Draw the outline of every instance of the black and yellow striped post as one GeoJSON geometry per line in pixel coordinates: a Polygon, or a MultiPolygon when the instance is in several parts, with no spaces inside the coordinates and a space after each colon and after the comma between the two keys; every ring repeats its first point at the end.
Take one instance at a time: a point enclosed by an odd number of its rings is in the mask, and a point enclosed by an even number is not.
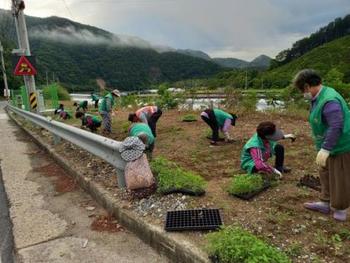
{"type": "Polygon", "coordinates": [[[31,109],[35,110],[37,107],[37,99],[36,94],[35,92],[31,92],[30,95],[30,97],[29,97],[31,109]]]}

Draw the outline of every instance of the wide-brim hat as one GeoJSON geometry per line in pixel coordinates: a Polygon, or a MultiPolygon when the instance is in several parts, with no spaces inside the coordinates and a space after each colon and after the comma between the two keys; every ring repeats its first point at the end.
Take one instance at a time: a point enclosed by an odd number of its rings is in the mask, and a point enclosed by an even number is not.
{"type": "Polygon", "coordinates": [[[265,139],[276,141],[280,140],[284,138],[284,134],[280,129],[276,129],[274,133],[272,135],[268,135],[264,136],[267,138],[265,139]]]}
{"type": "Polygon", "coordinates": [[[127,137],[122,143],[121,147],[120,147],[119,151],[121,154],[122,159],[128,162],[130,162],[136,160],[141,157],[145,149],[145,144],[137,137],[127,137]]]}
{"type": "Polygon", "coordinates": [[[119,97],[121,96],[121,94],[119,90],[118,89],[114,89],[111,93],[116,96],[119,97]]]}

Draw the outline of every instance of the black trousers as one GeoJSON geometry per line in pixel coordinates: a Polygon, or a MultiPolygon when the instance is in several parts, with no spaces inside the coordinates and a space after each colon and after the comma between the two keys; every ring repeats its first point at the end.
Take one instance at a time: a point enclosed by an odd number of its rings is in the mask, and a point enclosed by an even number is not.
{"type": "Polygon", "coordinates": [[[95,100],[95,104],[94,105],[95,109],[99,107],[98,106],[99,100],[95,100]]]}
{"type": "Polygon", "coordinates": [[[212,131],[212,141],[213,141],[217,142],[219,138],[219,126],[218,126],[216,118],[213,110],[209,109],[208,109],[203,112],[206,112],[209,118],[205,117],[206,116],[201,116],[202,120],[207,123],[210,127],[212,131]]]}
{"type": "Polygon", "coordinates": [[[150,116],[148,120],[148,124],[154,136],[155,138],[156,136],[156,124],[159,118],[161,117],[162,113],[161,109],[159,107],[158,110],[150,116]]]}

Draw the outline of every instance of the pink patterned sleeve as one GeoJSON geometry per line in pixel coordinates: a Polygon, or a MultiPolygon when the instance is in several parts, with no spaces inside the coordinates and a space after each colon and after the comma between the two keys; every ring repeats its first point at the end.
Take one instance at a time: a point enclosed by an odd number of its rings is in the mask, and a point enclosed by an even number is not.
{"type": "Polygon", "coordinates": [[[251,155],[255,165],[256,170],[259,172],[271,173],[273,172],[273,168],[264,162],[263,156],[261,150],[258,148],[251,148],[250,151],[250,155],[251,155]]]}

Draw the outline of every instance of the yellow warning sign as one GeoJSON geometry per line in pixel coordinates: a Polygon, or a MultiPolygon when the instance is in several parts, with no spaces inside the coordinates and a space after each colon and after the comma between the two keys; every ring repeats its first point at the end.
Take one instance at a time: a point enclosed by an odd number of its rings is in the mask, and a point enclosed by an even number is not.
{"type": "Polygon", "coordinates": [[[30,95],[30,104],[32,109],[36,109],[37,107],[37,100],[35,92],[31,92],[30,95]]]}

